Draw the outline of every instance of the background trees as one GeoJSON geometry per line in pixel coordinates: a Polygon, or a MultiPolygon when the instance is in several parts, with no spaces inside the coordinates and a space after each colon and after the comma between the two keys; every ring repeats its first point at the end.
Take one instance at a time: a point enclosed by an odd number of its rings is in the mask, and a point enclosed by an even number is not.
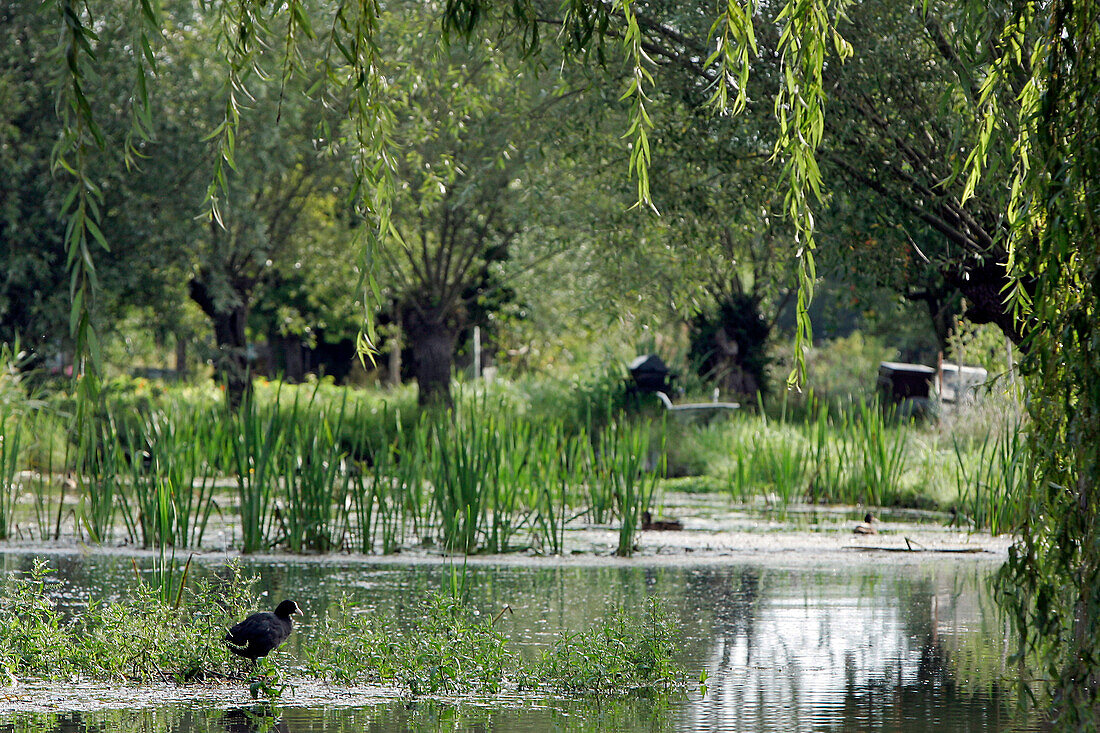
{"type": "Polygon", "coordinates": [[[411,358],[411,371],[418,384],[421,403],[450,402],[450,385],[458,337],[471,326],[488,326],[487,317],[509,297],[509,287],[503,280],[503,270],[533,218],[530,209],[541,206],[542,192],[529,185],[534,168],[547,165],[545,157],[567,94],[560,84],[544,79],[539,66],[514,60],[485,40],[448,46],[422,30],[433,21],[422,5],[406,5],[382,16],[382,25],[393,45],[386,50],[396,124],[392,133],[400,148],[395,172],[399,183],[393,201],[391,235],[377,253],[385,267],[379,281],[385,286],[411,358]]]}

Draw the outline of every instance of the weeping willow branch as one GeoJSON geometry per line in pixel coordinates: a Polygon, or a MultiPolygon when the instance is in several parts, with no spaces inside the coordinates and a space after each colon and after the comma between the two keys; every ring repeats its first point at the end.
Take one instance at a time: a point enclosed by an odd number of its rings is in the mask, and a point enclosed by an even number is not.
{"type": "Polygon", "coordinates": [[[360,355],[373,359],[378,339],[373,305],[383,301],[376,274],[379,250],[388,235],[402,241],[391,219],[397,182],[396,144],[393,137],[395,122],[382,69],[382,60],[376,38],[380,23],[381,7],[376,0],[361,2],[344,2],[338,8],[330,39],[332,45],[339,51],[343,65],[329,68],[329,79],[351,93],[348,111],[354,129],[352,157],[355,179],[352,196],[360,213],[371,224],[357,231],[363,258],[360,287],[364,293],[364,330],[360,333],[357,345],[360,355]]]}
{"type": "Polygon", "coordinates": [[[808,311],[816,278],[813,203],[822,198],[822,179],[816,157],[824,129],[825,101],[823,71],[831,43],[840,61],[851,55],[852,49],[835,28],[834,19],[841,13],[845,3],[841,0],[788,0],[777,18],[783,28],[779,42],[779,50],[782,56],[782,82],[775,101],[775,116],[779,124],[779,134],[773,157],[784,160],[780,181],[785,192],[784,207],[795,228],[799,286],[796,305],[795,366],[788,378],[788,386],[798,386],[805,378],[805,352],[812,344],[812,328],[808,311]]]}
{"type": "Polygon", "coordinates": [[[643,48],[643,37],[631,0],[621,0],[621,9],[627,26],[623,36],[623,47],[630,70],[630,78],[626,89],[620,97],[620,101],[628,100],[630,104],[629,127],[622,137],[630,140],[630,155],[629,168],[631,176],[637,180],[637,206],[645,206],[656,212],[650,193],[649,180],[649,166],[652,158],[648,134],[654,125],[645,106],[649,99],[645,90],[655,84],[649,68],[653,66],[653,61],[643,48]]]}

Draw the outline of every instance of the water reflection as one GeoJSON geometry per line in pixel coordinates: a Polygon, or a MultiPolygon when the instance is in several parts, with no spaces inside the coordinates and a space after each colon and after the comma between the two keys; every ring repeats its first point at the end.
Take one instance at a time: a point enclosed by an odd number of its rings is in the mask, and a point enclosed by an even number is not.
{"type": "MultiPolygon", "coordinates": [[[[553,643],[559,634],[582,629],[613,602],[641,610],[648,595],[659,595],[679,618],[685,634],[681,660],[694,674],[706,668],[708,691],[672,698],[594,702],[586,699],[384,700],[339,707],[290,703],[278,710],[255,708],[216,709],[204,704],[158,706],[152,699],[146,711],[96,711],[43,718],[24,713],[0,715],[0,731],[87,731],[110,730],[177,731],[508,730],[995,731],[1028,729],[1028,722],[1013,717],[1015,702],[1007,685],[1003,623],[994,611],[986,581],[996,565],[966,559],[915,565],[882,564],[861,559],[841,568],[744,564],[686,566],[621,564],[609,566],[479,565],[456,569],[440,564],[366,564],[358,562],[250,562],[263,590],[273,598],[296,597],[308,613],[298,633],[308,635],[311,620],[344,595],[364,609],[387,609],[409,619],[418,616],[425,595],[449,584],[452,572],[460,573],[473,603],[489,614],[509,605],[515,613],[502,618],[501,628],[528,656],[553,643]]],[[[91,596],[117,594],[134,576],[129,557],[53,558],[66,602],[76,609],[91,596]]],[[[29,568],[30,559],[6,556],[6,569],[29,568]]],[[[217,566],[205,565],[194,572],[217,572],[217,566]]]]}

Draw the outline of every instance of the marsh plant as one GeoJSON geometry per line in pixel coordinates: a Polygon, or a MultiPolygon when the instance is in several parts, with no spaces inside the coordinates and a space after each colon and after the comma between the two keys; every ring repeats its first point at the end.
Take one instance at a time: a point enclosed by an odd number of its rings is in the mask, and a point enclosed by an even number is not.
{"type": "Polygon", "coordinates": [[[258,670],[242,668],[247,663],[231,655],[222,642],[226,628],[255,609],[254,578],[246,577],[235,562],[209,577],[188,575],[186,568],[138,573],[136,581],[118,600],[93,599],[79,616],[66,619],[56,607],[59,591],[45,562],[37,558],[29,572],[9,574],[0,587],[0,666],[18,678],[68,680],[74,677],[131,682],[169,681],[182,684],[215,678],[251,680],[259,697],[277,697],[293,675],[352,685],[373,684],[396,685],[414,695],[474,691],[495,693],[510,685],[606,695],[682,688],[687,679],[673,657],[678,641],[678,628],[655,600],[637,619],[618,607],[583,632],[565,635],[535,663],[526,662],[511,650],[492,613],[480,613],[457,592],[429,594],[412,620],[381,612],[366,613],[343,599],[299,630],[301,654],[297,660],[282,652],[265,659],[258,670]]]}
{"type": "Polygon", "coordinates": [[[251,580],[242,575],[237,565],[228,566],[225,579],[217,583],[198,579],[169,591],[155,584],[156,574],[134,583],[119,601],[93,600],[79,617],[67,619],[58,611],[55,599],[58,590],[51,581],[51,571],[45,562],[37,558],[30,572],[10,574],[0,588],[0,661],[16,678],[68,679],[72,674],[102,680],[187,682],[234,674],[235,664],[220,641],[226,627],[252,607],[251,580]]]}
{"type": "Polygon", "coordinates": [[[629,614],[623,606],[612,606],[604,617],[585,630],[574,634],[565,634],[550,648],[544,651],[526,673],[523,685],[608,696],[652,689],[671,689],[685,686],[688,682],[686,671],[675,661],[674,653],[680,638],[679,629],[658,598],[649,597],[641,619],[629,614]]]}
{"type": "Polygon", "coordinates": [[[346,551],[391,553],[414,544],[437,544],[452,552],[564,551],[567,527],[580,521],[616,530],[619,554],[632,552],[641,512],[649,506],[663,476],[708,478],[707,487],[727,487],[733,500],[781,510],[800,501],[954,508],[966,516],[969,527],[1008,531],[1019,516],[1018,489],[1028,462],[1022,446],[993,444],[988,428],[962,438],[970,424],[961,416],[943,428],[900,420],[869,400],[824,403],[810,394],[803,405],[737,416],[707,425],[677,425],[671,433],[644,410],[625,414],[618,403],[575,405],[576,396],[520,395],[516,383],[459,395],[453,410],[416,412],[409,392],[396,393],[390,408],[379,394],[337,388],[320,382],[304,386],[261,385],[235,415],[195,387],[177,387],[148,396],[139,383],[112,388],[104,406],[73,439],[57,436],[65,401],[43,410],[30,409],[30,397],[4,401],[0,410],[0,537],[36,525],[38,537],[60,539],[63,528],[91,542],[123,541],[150,548],[202,547],[209,525],[216,517],[238,525],[233,541],[246,553],[283,549],[300,553],[346,551]]]}
{"type": "Polygon", "coordinates": [[[964,491],[960,502],[960,522],[988,528],[993,535],[1014,531],[1028,516],[1026,490],[1032,469],[1027,442],[1022,425],[1016,422],[1009,424],[1001,431],[986,437],[977,446],[976,455],[964,451],[958,441],[954,442],[957,464],[958,482],[964,491]]]}
{"type": "Polygon", "coordinates": [[[491,619],[480,615],[450,594],[432,594],[424,601],[422,611],[411,624],[401,624],[395,617],[377,613],[367,614],[358,612],[344,599],[314,625],[312,637],[303,647],[306,671],[317,677],[347,684],[388,684],[401,686],[413,694],[429,694],[470,690],[498,692],[504,681],[506,668],[515,664],[504,637],[493,627],[491,619]]]}
{"type": "Polygon", "coordinates": [[[688,677],[674,656],[681,639],[679,628],[658,599],[651,598],[639,619],[620,606],[609,608],[607,614],[580,632],[564,634],[533,663],[512,652],[504,635],[496,628],[503,614],[481,614],[450,592],[429,595],[415,621],[404,624],[388,613],[359,613],[344,599],[327,612],[314,626],[309,640],[303,645],[304,667],[311,676],[346,684],[395,684],[414,694],[466,691],[497,692],[510,683],[525,689],[548,690],[603,696],[625,695],[645,691],[669,691],[686,689],[688,677]]]}
{"type": "Polygon", "coordinates": [[[24,429],[22,417],[11,413],[0,403],[0,539],[8,539],[11,535],[16,501],[21,492],[21,487],[16,477],[19,468],[24,429]]]}

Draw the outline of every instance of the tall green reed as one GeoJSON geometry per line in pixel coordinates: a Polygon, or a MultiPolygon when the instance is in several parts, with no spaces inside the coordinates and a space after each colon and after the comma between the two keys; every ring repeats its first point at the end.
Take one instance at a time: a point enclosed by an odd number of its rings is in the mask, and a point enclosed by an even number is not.
{"type": "Polygon", "coordinates": [[[1029,454],[1021,423],[1017,421],[983,439],[977,451],[964,452],[958,440],[953,442],[957,463],[957,481],[960,488],[960,502],[963,513],[974,523],[974,528],[986,528],[995,535],[1013,531],[1027,515],[1026,491],[1030,468],[1029,454]]]}
{"type": "Polygon", "coordinates": [[[899,493],[899,480],[904,469],[908,450],[908,436],[905,430],[895,424],[896,410],[893,406],[883,407],[876,400],[869,403],[860,399],[854,431],[859,447],[861,473],[857,481],[863,492],[863,503],[871,505],[882,505],[894,502],[899,493]]]}
{"type": "Polygon", "coordinates": [[[535,451],[540,459],[534,462],[532,482],[533,495],[531,501],[534,508],[532,530],[535,538],[551,554],[561,554],[564,549],[565,528],[569,519],[568,515],[575,493],[591,473],[591,445],[586,431],[582,430],[576,435],[568,436],[560,423],[554,423],[548,429],[537,432],[541,445],[535,451]]]}
{"type": "Polygon", "coordinates": [[[278,483],[278,455],[283,450],[287,424],[277,406],[262,409],[250,398],[241,406],[236,415],[227,419],[233,420],[235,431],[232,454],[238,491],[238,506],[241,528],[241,550],[246,554],[268,549],[273,545],[276,502],[278,483]]]}
{"type": "Polygon", "coordinates": [[[598,473],[610,486],[616,509],[621,523],[616,554],[626,557],[632,555],[634,548],[634,538],[640,523],[641,514],[649,509],[658,476],[660,458],[655,465],[650,465],[649,449],[650,445],[649,427],[647,423],[629,424],[622,421],[612,421],[601,435],[598,473]]]}
{"type": "Polygon", "coordinates": [[[21,454],[23,431],[23,420],[20,416],[12,414],[0,403],[0,539],[8,539],[11,535],[17,501],[22,493],[21,483],[16,479],[21,454]]]}
{"type": "Polygon", "coordinates": [[[136,444],[143,450],[129,450],[125,463],[126,474],[119,497],[122,517],[131,540],[146,546],[200,546],[211,516],[217,507],[215,492],[216,472],[215,463],[209,460],[210,444],[219,445],[224,424],[215,410],[191,408],[177,404],[174,409],[153,411],[145,417],[138,429],[136,444]]]}
{"type": "Polygon", "coordinates": [[[503,446],[498,426],[498,416],[485,411],[458,408],[432,418],[431,430],[424,436],[428,442],[420,446],[421,455],[427,456],[428,476],[433,489],[434,507],[443,544],[449,550],[470,553],[477,549],[490,508],[487,504],[494,496],[503,446]]]}
{"type": "Polygon", "coordinates": [[[113,415],[109,413],[84,432],[95,435],[95,441],[82,440],[77,449],[78,467],[74,477],[79,496],[77,514],[80,524],[88,534],[92,542],[104,542],[110,539],[113,532],[119,497],[125,490],[123,485],[126,462],[126,449],[113,415]]]}
{"type": "Polygon", "coordinates": [[[351,478],[345,453],[336,438],[343,423],[346,404],[341,405],[333,423],[324,415],[299,410],[296,402],[290,416],[284,447],[277,460],[282,479],[284,500],[282,516],[283,540],[292,552],[329,552],[343,547],[349,527],[348,497],[351,478]]]}

